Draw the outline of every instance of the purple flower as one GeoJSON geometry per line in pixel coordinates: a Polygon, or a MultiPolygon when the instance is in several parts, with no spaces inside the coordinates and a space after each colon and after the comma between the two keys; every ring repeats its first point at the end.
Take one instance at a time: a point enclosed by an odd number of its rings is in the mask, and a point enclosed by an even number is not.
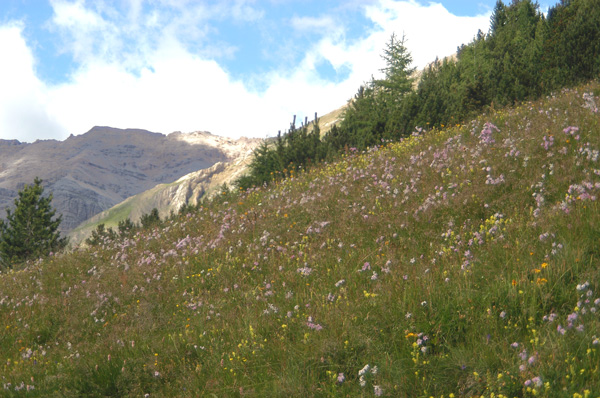
{"type": "Polygon", "coordinates": [[[571,135],[572,135],[578,131],[579,131],[579,128],[574,126],[569,126],[563,130],[564,134],[571,135]]]}
{"type": "Polygon", "coordinates": [[[337,377],[337,382],[338,384],[342,384],[345,380],[346,379],[344,374],[343,373],[339,373],[337,377]]]}
{"type": "Polygon", "coordinates": [[[312,329],[315,330],[319,331],[322,330],[323,327],[319,324],[315,324],[313,323],[307,322],[307,326],[312,329]]]}
{"type": "Polygon", "coordinates": [[[524,350],[523,351],[519,353],[519,355],[520,359],[524,361],[527,360],[528,357],[527,352],[528,351],[524,350]]]}
{"type": "Polygon", "coordinates": [[[377,396],[382,396],[383,394],[383,389],[378,385],[374,385],[374,395],[377,396]]]}

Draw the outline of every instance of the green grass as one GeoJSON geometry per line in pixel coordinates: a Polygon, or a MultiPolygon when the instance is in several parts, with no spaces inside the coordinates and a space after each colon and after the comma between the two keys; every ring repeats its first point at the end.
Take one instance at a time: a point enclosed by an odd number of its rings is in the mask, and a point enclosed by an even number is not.
{"type": "Polygon", "coordinates": [[[583,92],[599,92],[598,82],[542,100],[487,114],[471,122],[347,156],[271,186],[232,196],[227,202],[206,204],[195,213],[168,222],[164,229],[140,232],[134,239],[57,256],[0,275],[0,389],[3,396],[62,397],[95,396],[165,397],[264,396],[516,397],[600,397],[600,293],[600,211],[597,199],[600,189],[600,116],[584,107],[583,92]],[[486,122],[498,127],[486,141],[486,122]],[[571,125],[579,129],[573,134],[562,132],[571,125]]]}

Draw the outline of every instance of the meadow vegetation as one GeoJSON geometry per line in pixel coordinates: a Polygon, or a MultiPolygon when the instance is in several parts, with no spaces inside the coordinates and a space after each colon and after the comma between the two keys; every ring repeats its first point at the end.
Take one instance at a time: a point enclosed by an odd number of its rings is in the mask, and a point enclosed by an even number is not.
{"type": "Polygon", "coordinates": [[[240,183],[240,191],[225,189],[220,196],[161,221],[156,211],[146,216],[143,228],[127,222],[117,231],[98,229],[86,248],[34,261],[0,272],[0,396],[75,397],[319,396],[330,397],[600,397],[600,205],[600,81],[580,82],[599,75],[597,8],[593,0],[561,1],[545,18],[530,0],[496,5],[490,33],[459,49],[457,62],[435,62],[412,92],[405,41],[393,37],[385,54],[391,56],[385,78],[360,89],[341,126],[321,138],[318,129],[296,129],[256,151],[252,174],[240,183]]]}
{"type": "Polygon", "coordinates": [[[600,188],[600,84],[595,82],[572,89],[565,89],[540,100],[484,114],[466,124],[416,133],[405,139],[346,154],[336,162],[324,163],[263,188],[234,192],[123,239],[105,239],[96,246],[48,258],[0,274],[0,389],[2,396],[60,397],[97,396],[159,397],[234,396],[371,396],[600,397],[600,281],[599,266],[600,212],[597,199],[600,188]]]}

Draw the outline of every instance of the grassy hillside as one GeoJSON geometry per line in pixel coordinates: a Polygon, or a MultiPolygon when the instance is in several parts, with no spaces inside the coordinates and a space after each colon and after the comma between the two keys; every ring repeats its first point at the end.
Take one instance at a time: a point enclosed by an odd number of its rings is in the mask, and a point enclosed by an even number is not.
{"type": "Polygon", "coordinates": [[[412,136],[406,140],[354,154],[273,185],[269,190],[256,189],[222,203],[211,203],[160,230],[147,231],[125,242],[107,242],[103,247],[54,257],[26,269],[0,274],[0,391],[2,396],[117,396],[140,397],[252,396],[529,397],[600,397],[600,271],[600,211],[597,200],[600,183],[599,83],[595,83],[535,102],[481,116],[468,124],[412,136]]]}

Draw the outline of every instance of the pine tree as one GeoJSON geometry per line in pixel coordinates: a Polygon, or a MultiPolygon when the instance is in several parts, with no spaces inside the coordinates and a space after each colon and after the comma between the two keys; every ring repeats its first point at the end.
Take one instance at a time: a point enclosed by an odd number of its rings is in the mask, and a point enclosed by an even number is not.
{"type": "Polygon", "coordinates": [[[114,240],[116,238],[116,234],[112,228],[106,228],[104,223],[100,223],[97,227],[92,233],[90,237],[85,240],[85,243],[90,246],[98,246],[108,241],[114,240]]]}
{"type": "Polygon", "coordinates": [[[158,209],[157,208],[153,208],[150,213],[142,215],[140,221],[142,228],[146,229],[151,228],[158,226],[161,222],[158,209]]]}
{"type": "Polygon", "coordinates": [[[412,90],[413,82],[412,74],[415,72],[415,68],[411,67],[412,61],[412,57],[405,44],[407,39],[403,36],[399,41],[394,33],[386,45],[382,57],[386,64],[386,66],[380,70],[384,73],[385,78],[381,80],[375,80],[375,86],[383,89],[391,94],[395,102],[399,101],[404,95],[412,90]]]}
{"type": "Polygon", "coordinates": [[[7,210],[6,222],[0,221],[0,263],[11,267],[15,264],[47,255],[51,252],[63,249],[67,243],[67,239],[61,237],[58,230],[63,216],[59,216],[53,220],[56,210],[51,207],[52,195],[44,197],[43,193],[42,180],[36,177],[33,185],[26,185],[18,194],[18,198],[14,200],[15,207],[13,211],[7,210]]]}

